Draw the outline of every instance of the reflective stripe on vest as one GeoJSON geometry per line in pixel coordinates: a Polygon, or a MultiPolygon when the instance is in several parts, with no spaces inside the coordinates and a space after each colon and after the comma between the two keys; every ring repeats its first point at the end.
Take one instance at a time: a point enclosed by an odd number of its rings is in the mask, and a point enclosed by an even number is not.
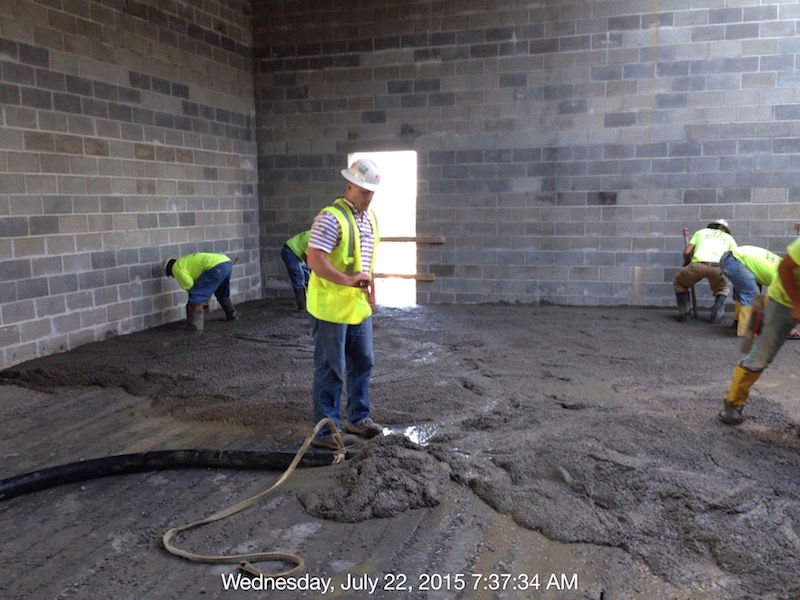
{"type": "MultiPolygon", "coordinates": [[[[345,236],[348,240],[348,245],[346,257],[347,261],[347,266],[344,272],[351,275],[361,271],[360,263],[357,270],[355,267],[355,250],[356,228],[353,215],[338,203],[339,199],[329,208],[334,209],[340,213],[343,219],[348,225],[349,235],[345,236]]],[[[359,246],[359,264],[360,262],[360,245],[359,246]]],[[[343,228],[342,233],[344,239],[345,235],[343,228]]],[[[358,234],[360,244],[360,231],[358,234]]],[[[374,254],[374,244],[373,246],[373,256],[374,254]]]]}

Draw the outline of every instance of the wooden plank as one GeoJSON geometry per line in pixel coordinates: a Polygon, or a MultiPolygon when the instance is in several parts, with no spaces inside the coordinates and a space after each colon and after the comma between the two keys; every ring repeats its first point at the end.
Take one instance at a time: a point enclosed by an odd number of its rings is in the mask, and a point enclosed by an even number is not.
{"type": "Polygon", "coordinates": [[[376,278],[392,278],[411,279],[415,279],[418,281],[435,281],[435,276],[431,273],[400,274],[393,274],[375,273],[374,276],[376,278]]]}
{"type": "Polygon", "coordinates": [[[388,237],[382,237],[380,241],[383,242],[414,242],[420,244],[444,244],[445,240],[444,236],[390,236],[388,237]]]}

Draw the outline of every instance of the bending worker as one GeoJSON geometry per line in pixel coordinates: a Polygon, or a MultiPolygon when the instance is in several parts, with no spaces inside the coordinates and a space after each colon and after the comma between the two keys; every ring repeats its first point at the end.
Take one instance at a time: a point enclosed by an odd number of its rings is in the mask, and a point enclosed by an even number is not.
{"type": "Polygon", "coordinates": [[[800,320],[800,237],[787,247],[787,251],[778,266],[777,276],[768,289],[769,300],[764,310],[764,318],[761,332],[755,339],[749,353],[736,367],[719,416],[725,424],[738,425],[743,421],[742,411],[747,401],[750,389],[774,358],[786,340],[789,333],[800,320]]]}
{"type": "Polygon", "coordinates": [[[213,253],[201,253],[192,253],[182,257],[173,256],[164,261],[163,268],[165,276],[174,277],[181,287],[188,292],[188,302],[186,306],[186,316],[189,323],[196,331],[203,331],[203,305],[210,299],[211,295],[215,295],[226,316],[226,320],[233,320],[237,318],[237,314],[230,298],[230,279],[233,266],[232,262],[226,255],[213,253]]]}
{"type": "Polygon", "coordinates": [[[281,253],[281,257],[285,265],[293,290],[297,310],[306,310],[306,290],[309,282],[310,272],[306,263],[307,259],[309,237],[311,232],[307,230],[296,235],[288,239],[283,246],[281,253]]]}
{"type": "Polygon", "coordinates": [[[729,293],[727,282],[721,271],[719,263],[722,256],[726,251],[735,249],[737,245],[729,230],[727,221],[720,219],[708,224],[705,228],[695,232],[683,252],[685,266],[678,273],[673,280],[679,314],[677,320],[686,321],[692,311],[689,289],[701,279],[707,279],[715,299],[711,312],[710,323],[716,323],[720,321],[724,312],[725,301],[729,293]]]}
{"type": "MultiPolygon", "coordinates": [[[[315,343],[312,397],[313,404],[312,415],[315,424],[327,416],[339,427],[341,392],[346,379],[348,399],[346,431],[368,438],[382,433],[382,428],[370,419],[371,408],[368,388],[373,364],[372,314],[375,304],[374,280],[372,274],[375,252],[379,242],[377,222],[369,206],[381,179],[374,161],[362,157],[340,173],[347,181],[344,195],[322,210],[313,221],[308,247],[308,264],[311,270],[307,299],[307,309],[311,316],[312,332],[315,343]]],[[[316,446],[337,448],[330,430],[326,425],[312,443],[316,446]]],[[[351,445],[359,440],[353,435],[343,434],[345,445],[351,445]]]]}
{"type": "MultiPolygon", "coordinates": [[[[734,320],[737,324],[737,336],[741,337],[745,335],[751,317],[753,300],[759,292],[759,286],[769,287],[777,276],[778,265],[781,261],[781,257],[763,248],[752,246],[740,246],[735,249],[724,253],[720,260],[720,266],[722,273],[733,283],[736,308],[734,320]]],[[[791,339],[800,337],[798,330],[794,329],[788,334],[791,339]]]]}

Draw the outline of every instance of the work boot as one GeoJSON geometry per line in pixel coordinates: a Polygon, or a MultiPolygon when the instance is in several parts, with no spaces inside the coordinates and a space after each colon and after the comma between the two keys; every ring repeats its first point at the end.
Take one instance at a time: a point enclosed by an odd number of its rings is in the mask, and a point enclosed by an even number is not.
{"type": "Polygon", "coordinates": [[[740,425],[744,420],[742,412],[744,405],[735,405],[725,400],[723,403],[723,409],[718,415],[720,420],[724,423],[730,425],[740,425]]]}
{"type": "Polygon", "coordinates": [[[715,300],[714,304],[712,308],[709,323],[721,323],[725,308],[725,303],[727,296],[724,294],[719,294],[715,296],[715,300]]]}
{"type": "Polygon", "coordinates": [[[306,310],[306,288],[293,288],[294,295],[296,307],[297,310],[306,310]]]}
{"type": "Polygon", "coordinates": [[[739,311],[739,319],[737,323],[737,336],[742,337],[746,335],[748,331],[753,312],[753,306],[740,306],[739,311]]]}
{"type": "MultiPolygon", "coordinates": [[[[312,439],[311,445],[316,447],[336,450],[338,449],[338,445],[333,437],[329,437],[312,439]]],[[[345,447],[351,446],[361,441],[358,437],[344,433],[341,433],[345,447]]]]}
{"type": "Polygon", "coordinates": [[[737,364],[727,394],[724,401],[723,409],[719,414],[720,420],[724,423],[732,425],[737,425],[744,421],[742,411],[747,402],[749,395],[750,388],[760,378],[762,371],[752,372],[737,364]]]}
{"type": "Polygon", "coordinates": [[[678,310],[678,314],[675,318],[680,322],[684,322],[688,320],[692,310],[690,292],[676,292],[676,298],[678,310]]]}
{"type": "Polygon", "coordinates": [[[224,311],[226,316],[226,320],[230,321],[238,319],[238,315],[229,297],[225,299],[220,301],[220,304],[224,311]]]}
{"type": "Polygon", "coordinates": [[[362,436],[362,437],[371,438],[378,436],[383,432],[383,428],[379,425],[375,423],[369,418],[357,425],[348,424],[344,426],[347,432],[362,436]]]}
{"type": "Polygon", "coordinates": [[[198,332],[202,332],[204,328],[203,305],[199,304],[187,303],[186,308],[187,320],[192,330],[198,332]]]}

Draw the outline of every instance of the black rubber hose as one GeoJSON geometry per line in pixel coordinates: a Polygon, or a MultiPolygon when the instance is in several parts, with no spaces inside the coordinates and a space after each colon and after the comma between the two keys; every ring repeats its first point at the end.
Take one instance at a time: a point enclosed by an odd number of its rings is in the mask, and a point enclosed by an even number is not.
{"type": "MultiPolygon", "coordinates": [[[[61,485],[112,475],[169,469],[200,468],[220,468],[254,470],[285,470],[296,456],[296,451],[261,451],[206,449],[177,449],[108,456],[60,465],[0,480],[0,501],[61,485]]],[[[297,467],[329,466],[334,458],[332,452],[305,453],[297,467]]],[[[347,459],[353,455],[348,452],[347,459]]]]}

